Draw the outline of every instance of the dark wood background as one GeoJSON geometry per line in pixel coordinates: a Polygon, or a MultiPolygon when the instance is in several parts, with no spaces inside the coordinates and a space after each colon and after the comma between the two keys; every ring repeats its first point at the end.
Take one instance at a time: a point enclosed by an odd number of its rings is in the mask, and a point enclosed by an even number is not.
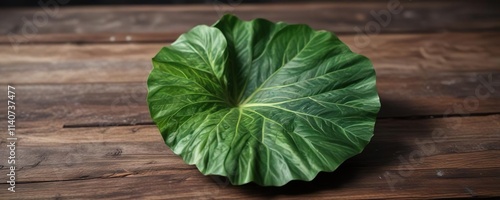
{"type": "Polygon", "coordinates": [[[267,4],[214,4],[129,6],[79,6],[61,7],[33,30],[26,28],[37,12],[45,12],[41,7],[0,9],[0,106],[0,129],[0,199],[160,199],[279,198],[314,199],[351,198],[357,199],[388,198],[437,198],[500,197],[500,4],[495,1],[478,0],[474,1],[400,1],[404,9],[398,14],[392,14],[388,26],[381,26],[380,33],[366,35],[370,42],[366,46],[358,42],[362,36],[356,29],[378,21],[369,13],[385,11],[389,1],[366,0],[354,2],[275,3],[267,4]],[[381,98],[382,108],[376,124],[375,135],[363,153],[349,160],[333,173],[321,173],[312,182],[294,181],[282,187],[261,187],[254,184],[231,186],[223,178],[203,176],[195,167],[187,165],[167,148],[149,116],[146,101],[146,80],[151,67],[150,61],[159,49],[173,41],[182,33],[199,24],[213,24],[223,12],[231,12],[247,20],[258,17],[291,23],[306,23],[317,29],[333,31],[356,52],[366,55],[372,60],[377,73],[377,86],[381,98]],[[18,148],[16,193],[7,192],[7,186],[6,107],[8,83],[16,88],[16,103],[18,148]]]}

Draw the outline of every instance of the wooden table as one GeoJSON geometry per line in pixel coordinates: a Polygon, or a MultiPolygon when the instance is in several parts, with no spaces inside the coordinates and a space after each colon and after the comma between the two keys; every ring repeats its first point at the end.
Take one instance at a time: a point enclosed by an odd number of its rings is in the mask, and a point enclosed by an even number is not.
{"type": "Polygon", "coordinates": [[[493,1],[400,1],[402,10],[391,17],[388,23],[378,21],[370,12],[383,13],[391,1],[367,1],[310,4],[230,5],[68,7],[45,11],[41,8],[0,10],[0,120],[1,133],[0,142],[0,199],[92,199],[96,198],[117,199],[152,199],[287,198],[305,199],[316,198],[419,198],[500,197],[500,4],[493,1]],[[367,55],[374,63],[382,106],[376,125],[374,137],[363,153],[347,161],[334,173],[321,173],[311,182],[294,181],[280,188],[253,185],[231,186],[223,178],[203,176],[195,167],[187,165],[167,148],[149,115],[146,103],[146,80],[151,67],[150,60],[160,48],[175,40],[178,35],[199,24],[213,24],[219,17],[219,11],[230,11],[244,19],[259,17],[292,23],[306,23],[317,29],[333,31],[356,52],[367,55]],[[7,140],[7,84],[16,87],[16,193],[7,191],[6,176],[9,172],[7,140]],[[364,31],[366,26],[372,26],[372,34],[365,35],[356,30],[364,31]]]}

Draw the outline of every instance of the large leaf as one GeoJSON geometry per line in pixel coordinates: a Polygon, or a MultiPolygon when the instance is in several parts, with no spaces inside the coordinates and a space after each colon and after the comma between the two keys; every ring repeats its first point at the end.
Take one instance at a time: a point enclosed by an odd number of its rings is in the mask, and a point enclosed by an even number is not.
{"type": "Polygon", "coordinates": [[[274,23],[261,19],[242,21],[232,15],[226,15],[213,26],[198,26],[183,35],[170,46],[163,48],[153,59],[154,67],[148,79],[148,101],[151,115],[168,146],[189,164],[195,164],[202,173],[226,176],[234,184],[244,184],[252,181],[262,185],[281,186],[294,179],[311,180],[321,171],[333,171],[345,160],[361,152],[373,135],[374,122],[380,106],[375,86],[375,72],[368,58],[354,53],[334,35],[325,31],[315,31],[305,25],[290,25],[282,23],[274,23]]]}

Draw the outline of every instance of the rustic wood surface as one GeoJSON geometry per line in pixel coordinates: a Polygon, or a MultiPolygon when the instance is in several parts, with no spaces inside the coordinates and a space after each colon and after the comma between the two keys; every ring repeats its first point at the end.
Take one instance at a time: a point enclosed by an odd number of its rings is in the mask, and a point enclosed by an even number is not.
{"type": "MultiPolygon", "coordinates": [[[[23,9],[0,9],[0,95],[0,102],[7,102],[6,88],[8,84],[16,87],[17,132],[18,142],[16,165],[16,193],[8,192],[6,181],[8,170],[6,140],[6,122],[0,122],[0,199],[220,199],[264,199],[275,198],[310,199],[437,198],[500,197],[500,4],[495,1],[400,1],[403,8],[401,13],[393,15],[389,24],[381,28],[379,34],[369,34],[369,45],[359,45],[360,34],[354,30],[376,20],[369,12],[385,10],[389,1],[367,0],[362,2],[232,5],[147,6],[81,7],[60,8],[33,34],[23,34],[24,19],[30,20],[43,8],[23,9]],[[151,67],[150,60],[162,46],[168,45],[181,33],[198,24],[213,24],[221,14],[216,10],[233,12],[245,19],[259,17],[294,23],[306,23],[315,28],[333,31],[356,52],[366,55],[373,61],[377,74],[377,85],[382,105],[375,129],[375,135],[363,153],[347,161],[336,172],[320,173],[312,182],[294,181],[282,187],[262,187],[252,184],[234,187],[221,177],[203,176],[195,167],[187,165],[167,148],[149,115],[145,99],[147,92],[145,82],[151,67]]],[[[6,106],[0,106],[0,119],[6,119],[6,106]]]]}

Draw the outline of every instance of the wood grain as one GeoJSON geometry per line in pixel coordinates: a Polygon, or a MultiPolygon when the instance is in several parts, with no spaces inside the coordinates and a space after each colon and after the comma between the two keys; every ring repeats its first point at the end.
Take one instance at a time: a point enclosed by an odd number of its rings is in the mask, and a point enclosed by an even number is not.
{"type": "MultiPolygon", "coordinates": [[[[79,45],[68,44],[66,45],[23,45],[22,52],[13,54],[7,46],[0,46],[0,54],[7,59],[0,60],[0,72],[7,75],[0,82],[16,85],[20,95],[29,95],[29,98],[20,98],[20,117],[27,126],[47,126],[46,120],[51,121],[50,125],[60,127],[64,125],[72,126],[105,125],[131,125],[151,122],[146,104],[146,89],[145,82],[150,69],[150,58],[164,44],[101,44],[79,45]]],[[[469,33],[452,33],[454,34],[379,35],[372,46],[357,50],[372,59],[377,73],[377,86],[383,104],[379,117],[434,116],[439,117],[446,113],[454,115],[468,114],[499,113],[500,87],[500,61],[495,55],[500,55],[500,42],[496,33],[473,34],[469,33]],[[464,103],[473,103],[465,98],[476,98],[478,93],[489,97],[480,100],[479,105],[464,109],[464,103]],[[486,90],[479,77],[492,81],[492,91],[486,90]],[[388,49],[380,52],[379,48],[388,49]]],[[[344,41],[350,41],[348,37],[343,37],[344,41]]],[[[4,100],[6,96],[0,96],[0,100],[4,100]]]]}
{"type": "MultiPolygon", "coordinates": [[[[0,9],[0,94],[5,94],[7,83],[16,86],[16,127],[18,139],[16,193],[7,192],[3,175],[0,179],[0,198],[17,199],[285,199],[374,199],[407,198],[422,199],[433,198],[450,199],[476,197],[500,198],[500,67],[500,4],[489,0],[467,1],[400,1],[404,8],[402,12],[391,16],[390,23],[377,34],[369,34],[365,38],[354,29],[377,21],[370,11],[384,12],[389,1],[365,0],[357,2],[346,2],[250,4],[220,7],[220,11],[234,13],[245,19],[261,17],[276,21],[310,24],[313,28],[334,31],[354,51],[367,56],[372,60],[377,74],[377,85],[382,105],[372,141],[362,153],[348,160],[333,173],[321,173],[312,182],[294,181],[282,187],[262,187],[252,184],[232,186],[222,177],[203,176],[194,166],[187,165],[167,148],[150,118],[146,102],[146,80],[151,68],[150,60],[161,48],[195,25],[214,23],[222,12],[218,12],[214,5],[69,7],[59,10],[32,34],[23,34],[24,27],[41,8],[27,9],[0,9]],[[11,40],[19,42],[13,46],[11,40]]],[[[0,174],[8,173],[6,140],[2,135],[0,139],[0,174]]],[[[0,105],[0,118],[6,119],[6,107],[0,105]]],[[[0,130],[6,130],[6,123],[0,123],[0,130]]],[[[7,100],[5,95],[0,95],[0,103],[7,100]]]]}
{"type": "MultiPolygon", "coordinates": [[[[145,83],[97,83],[93,84],[16,85],[18,95],[28,95],[18,99],[18,117],[21,121],[19,127],[33,127],[48,126],[61,127],[65,125],[70,126],[90,126],[131,125],[138,124],[151,123],[146,101],[146,88],[145,83]]],[[[433,116],[438,117],[445,115],[471,115],[487,113],[500,113],[500,108],[498,104],[500,97],[500,92],[489,93],[485,88],[480,91],[482,95],[488,94],[487,98],[480,100],[477,105],[470,101],[466,97],[474,98],[476,94],[476,89],[482,85],[476,78],[475,74],[462,74],[462,78],[450,75],[433,76],[423,80],[413,77],[378,79],[378,88],[382,104],[382,108],[379,117],[433,116]],[[442,85],[442,79],[451,79],[455,81],[454,86],[442,85]]],[[[493,73],[492,78],[496,85],[492,88],[496,91],[500,91],[500,73],[493,73]]],[[[6,101],[6,97],[0,97],[0,101],[6,101]]],[[[4,116],[6,112],[2,112],[0,116],[4,116]]]]}
{"type": "Polygon", "coordinates": [[[145,6],[123,7],[118,6],[98,7],[81,7],[60,9],[56,11],[45,11],[41,8],[33,9],[6,9],[0,10],[0,43],[18,43],[73,42],[139,42],[172,41],[180,34],[199,24],[211,25],[224,13],[233,13],[247,20],[255,18],[264,18],[274,21],[285,21],[289,23],[306,23],[317,29],[323,29],[344,34],[357,34],[356,27],[362,30],[373,25],[375,31],[377,22],[381,33],[421,32],[478,31],[500,30],[499,13],[500,5],[495,1],[488,0],[470,1],[409,1],[401,0],[398,7],[401,11],[390,14],[390,20],[386,23],[377,21],[377,14],[370,13],[388,12],[389,1],[378,1],[323,3],[298,3],[286,4],[286,9],[283,9],[283,4],[269,4],[265,5],[257,4],[220,4],[177,6],[145,6]],[[36,12],[45,13],[47,21],[42,21],[37,24],[29,24],[36,12]]]}
{"type": "MultiPolygon", "coordinates": [[[[12,199],[23,199],[29,197],[44,198],[159,198],[267,198],[271,197],[303,199],[313,194],[315,198],[343,197],[356,198],[387,198],[414,197],[418,198],[441,197],[469,197],[473,196],[488,197],[499,195],[500,190],[498,173],[500,163],[494,161],[500,159],[500,122],[500,115],[464,117],[459,124],[455,118],[410,120],[392,119],[377,120],[374,139],[363,153],[349,160],[333,173],[322,173],[312,182],[295,181],[282,188],[265,188],[250,184],[241,187],[231,186],[222,178],[214,177],[205,177],[199,173],[195,167],[184,164],[180,157],[173,154],[164,144],[155,126],[138,126],[64,129],[56,128],[24,128],[19,132],[22,148],[18,151],[20,163],[18,191],[12,199]],[[436,130],[441,130],[443,135],[439,137],[430,133],[436,130]],[[420,156],[410,157],[416,152],[421,152],[420,156]],[[77,192],[70,188],[79,188],[77,192]]],[[[2,168],[0,173],[7,173],[6,169],[2,168]]]]}
{"type": "MultiPolygon", "coordinates": [[[[20,117],[31,126],[46,126],[45,120],[51,121],[51,125],[61,127],[66,124],[70,126],[107,125],[122,125],[142,123],[151,123],[145,100],[146,96],[145,82],[151,68],[150,59],[164,44],[88,44],[84,45],[66,44],[54,44],[52,45],[21,45],[18,53],[13,53],[7,45],[0,46],[0,56],[5,58],[0,61],[0,74],[7,74],[0,83],[17,85],[20,94],[25,94],[31,97],[22,99],[20,117]]],[[[448,114],[462,115],[500,112],[498,104],[500,97],[500,61],[496,55],[500,55],[500,34],[490,33],[403,34],[373,35],[373,45],[358,49],[349,35],[341,38],[356,51],[368,56],[373,62],[377,73],[377,85],[383,103],[380,117],[395,117],[432,115],[438,117],[453,109],[448,114]],[[474,98],[479,87],[484,87],[483,83],[478,80],[478,75],[487,78],[491,75],[494,90],[489,97],[481,100],[478,108],[466,110],[462,109],[466,97],[474,98]]],[[[483,88],[479,92],[483,94],[489,93],[483,88]]],[[[0,96],[2,100],[7,97],[0,96]]]]}
{"type": "MultiPolygon", "coordinates": [[[[15,52],[11,45],[0,45],[0,74],[8,74],[0,79],[0,84],[35,84],[72,83],[133,82],[144,82],[151,69],[151,58],[164,46],[169,43],[154,43],[152,44],[66,44],[22,45],[18,46],[15,52]],[[49,71],[52,76],[46,76],[49,71]]],[[[429,34],[396,34],[372,35],[368,46],[364,47],[357,45],[356,36],[344,35],[340,37],[353,51],[364,55],[371,59],[377,72],[377,76],[381,78],[405,78],[405,76],[413,76],[423,79],[436,74],[443,73],[460,76],[465,73],[498,72],[500,64],[500,32],[486,32],[484,33],[451,33],[429,34]]],[[[441,79],[443,83],[452,86],[455,81],[451,79],[441,79]]]]}

